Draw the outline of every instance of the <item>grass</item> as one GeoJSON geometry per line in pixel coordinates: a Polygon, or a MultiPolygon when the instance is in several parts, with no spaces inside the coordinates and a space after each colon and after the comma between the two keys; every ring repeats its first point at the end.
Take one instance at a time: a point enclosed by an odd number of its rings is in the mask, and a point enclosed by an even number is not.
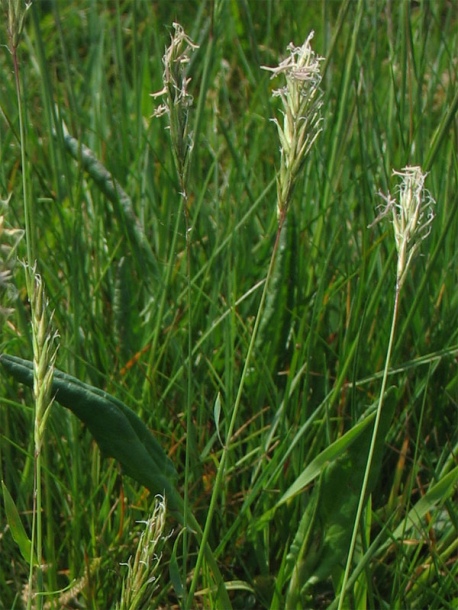
{"type": "Polygon", "coordinates": [[[131,570],[149,519],[159,511],[147,489],[123,474],[117,462],[104,458],[90,435],[70,412],[54,402],[41,440],[42,570],[29,584],[29,565],[12,533],[10,496],[29,538],[33,535],[35,402],[31,392],[4,374],[0,380],[0,456],[5,492],[1,491],[0,609],[42,608],[222,608],[211,560],[216,560],[234,608],[337,608],[382,380],[394,306],[397,256],[391,223],[371,225],[383,200],[378,193],[394,192],[397,182],[391,171],[415,164],[427,171],[426,186],[436,200],[434,222],[407,274],[400,297],[381,423],[383,431],[356,540],[343,608],[457,608],[456,481],[458,379],[457,220],[457,22],[452,3],[279,2],[93,3],[83,0],[76,7],[52,2],[33,3],[17,47],[21,106],[18,102],[6,28],[0,28],[0,198],[9,200],[1,212],[2,352],[32,360],[31,314],[22,260],[37,266],[59,336],[57,367],[125,402],[147,423],[176,466],[186,506],[207,535],[212,556],[204,555],[197,536],[179,526],[171,513],[157,526],[159,561],[151,561],[151,581],[140,599],[126,590],[135,580],[131,570]],[[271,89],[279,86],[260,66],[275,66],[286,57],[288,43],[302,44],[313,28],[313,49],[322,56],[323,126],[299,176],[281,235],[264,308],[259,308],[278,229],[276,177],[280,168],[278,132],[270,119],[280,115],[271,89]],[[175,21],[199,46],[189,64],[193,145],[184,201],[166,118],[151,118],[160,101],[149,95],[162,89],[163,57],[175,21]],[[88,162],[84,144],[123,190],[115,192],[88,162]],[[17,240],[28,222],[27,237],[17,240]],[[19,115],[24,126],[21,146],[19,115]]]}

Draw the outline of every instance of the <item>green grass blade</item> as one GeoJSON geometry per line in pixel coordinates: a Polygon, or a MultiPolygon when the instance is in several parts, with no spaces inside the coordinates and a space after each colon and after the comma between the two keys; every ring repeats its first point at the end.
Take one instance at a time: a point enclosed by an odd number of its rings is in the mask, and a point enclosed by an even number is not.
{"type": "Polygon", "coordinates": [[[409,512],[406,518],[395,530],[392,535],[395,538],[402,538],[406,531],[412,528],[422,528],[421,522],[427,513],[435,508],[436,505],[444,501],[456,492],[458,484],[458,466],[457,466],[447,474],[442,477],[440,481],[431,487],[409,512]]]}
{"type": "Polygon", "coordinates": [[[323,470],[329,463],[333,462],[343,455],[348,448],[356,441],[374,419],[374,412],[352,428],[340,438],[334,442],[316,457],[304,470],[301,474],[289,488],[276,505],[279,506],[285,503],[299,493],[303,491],[305,487],[318,477],[323,470]]]}
{"type": "MultiPolygon", "coordinates": [[[[5,509],[8,525],[14,540],[18,546],[22,556],[28,565],[31,560],[31,541],[26,532],[21,519],[15,503],[4,482],[2,480],[2,487],[5,509]]],[[[35,554],[33,557],[33,563],[36,565],[37,561],[35,554]]]]}

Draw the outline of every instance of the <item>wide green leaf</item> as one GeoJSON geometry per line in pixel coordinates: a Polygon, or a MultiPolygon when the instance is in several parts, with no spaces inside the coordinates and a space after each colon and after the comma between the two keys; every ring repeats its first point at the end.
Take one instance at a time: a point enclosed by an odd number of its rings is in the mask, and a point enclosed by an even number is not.
{"type": "MultiPolygon", "coordinates": [[[[52,392],[56,401],[73,412],[88,428],[104,454],[119,461],[125,473],[149,489],[152,493],[165,495],[168,507],[180,523],[184,524],[193,529],[199,541],[202,541],[202,529],[190,510],[185,513],[183,500],[175,485],[177,474],[175,467],[153,435],[137,415],[123,403],[109,394],[58,370],[54,370],[52,392]]],[[[0,362],[13,377],[28,386],[33,388],[33,362],[2,353],[0,362]]],[[[204,542],[207,561],[213,573],[217,587],[216,597],[220,606],[230,610],[231,606],[226,587],[209,544],[204,542]]]]}
{"type": "MultiPolygon", "coordinates": [[[[182,499],[175,486],[177,475],[175,467],[151,432],[136,414],[123,403],[107,393],[58,370],[54,370],[52,392],[56,401],[73,412],[88,428],[104,454],[119,461],[125,473],[142,484],[155,494],[165,494],[170,510],[182,513],[183,508],[182,499]]],[[[33,362],[2,353],[0,362],[11,375],[29,387],[33,387],[33,362]]]]}

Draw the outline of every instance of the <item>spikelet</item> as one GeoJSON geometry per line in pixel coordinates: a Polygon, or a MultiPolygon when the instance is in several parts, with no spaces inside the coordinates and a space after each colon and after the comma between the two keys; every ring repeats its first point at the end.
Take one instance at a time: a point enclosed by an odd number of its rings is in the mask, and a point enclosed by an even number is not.
{"type": "Polygon", "coordinates": [[[393,170],[393,174],[402,177],[401,183],[396,190],[398,198],[380,193],[385,202],[379,215],[371,226],[391,212],[395,238],[395,242],[398,255],[397,270],[397,291],[400,291],[405,280],[408,269],[421,243],[429,234],[434,215],[433,206],[435,202],[428,190],[423,187],[427,174],[422,172],[421,167],[417,166],[407,166],[400,171],[393,170]]]}
{"type": "Polygon", "coordinates": [[[280,98],[282,106],[283,122],[282,126],[276,118],[271,120],[277,125],[280,142],[280,150],[281,158],[279,175],[277,181],[277,218],[284,220],[293,192],[296,181],[308,155],[321,130],[321,121],[322,93],[320,89],[321,78],[320,65],[322,58],[317,56],[311,47],[310,41],[315,33],[311,32],[301,47],[296,47],[292,42],[288,46],[289,56],[275,68],[261,66],[272,73],[271,79],[283,74],[286,80],[286,85],[279,89],[274,90],[273,96],[280,98]]]}

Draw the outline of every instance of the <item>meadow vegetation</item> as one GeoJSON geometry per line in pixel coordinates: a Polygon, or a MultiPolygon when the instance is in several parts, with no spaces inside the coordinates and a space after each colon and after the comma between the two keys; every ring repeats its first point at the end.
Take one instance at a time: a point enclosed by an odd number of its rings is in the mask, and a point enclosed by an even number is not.
{"type": "Polygon", "coordinates": [[[451,0],[404,2],[249,0],[72,2],[3,0],[0,33],[0,354],[0,477],[0,610],[83,608],[125,610],[161,608],[264,609],[458,609],[458,433],[458,55],[458,14],[451,0]],[[53,398],[60,383],[70,383],[63,405],[53,398]],[[72,402],[85,391],[82,408],[72,402]]]}

